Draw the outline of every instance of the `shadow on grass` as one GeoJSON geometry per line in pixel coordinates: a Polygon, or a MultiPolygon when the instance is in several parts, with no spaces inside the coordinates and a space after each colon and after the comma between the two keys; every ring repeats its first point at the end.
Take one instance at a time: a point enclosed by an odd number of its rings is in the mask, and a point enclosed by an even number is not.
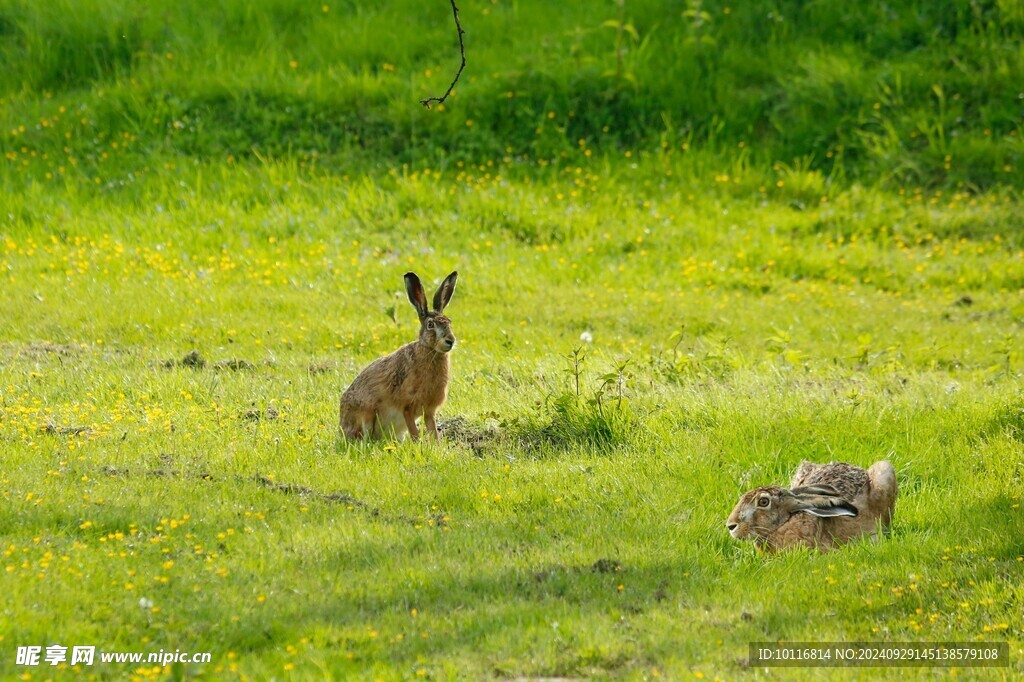
{"type": "MultiPolygon", "coordinates": [[[[499,420],[486,415],[479,418],[468,418],[462,415],[437,421],[441,440],[440,447],[453,447],[467,450],[473,455],[479,458],[510,454],[516,458],[529,459],[555,458],[568,452],[583,451],[595,454],[608,455],[631,448],[641,427],[639,420],[629,414],[604,414],[561,403],[550,410],[539,411],[536,415],[499,420]]],[[[402,441],[392,440],[347,441],[339,436],[335,442],[335,453],[365,457],[386,456],[396,450],[410,447],[413,443],[408,438],[402,441]]]]}
{"type": "Polygon", "coordinates": [[[567,452],[583,450],[592,454],[610,455],[634,445],[641,426],[640,420],[627,410],[584,403],[569,396],[562,396],[538,406],[536,413],[502,420],[486,417],[476,420],[458,416],[438,425],[445,443],[468,449],[476,456],[483,457],[499,453],[512,453],[516,458],[539,459],[558,456],[567,452]]]}

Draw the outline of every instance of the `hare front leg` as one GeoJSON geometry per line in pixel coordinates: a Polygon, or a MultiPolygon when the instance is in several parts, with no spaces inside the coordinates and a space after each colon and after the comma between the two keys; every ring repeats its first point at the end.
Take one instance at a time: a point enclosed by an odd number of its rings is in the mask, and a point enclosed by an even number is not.
{"type": "Polygon", "coordinates": [[[436,442],[440,442],[441,439],[437,427],[435,419],[435,413],[431,411],[424,412],[424,426],[428,434],[430,434],[436,442]]]}
{"type": "Polygon", "coordinates": [[[413,407],[407,407],[403,410],[403,414],[408,431],[412,440],[414,441],[418,441],[420,435],[419,430],[416,424],[416,419],[417,415],[413,407]]]}

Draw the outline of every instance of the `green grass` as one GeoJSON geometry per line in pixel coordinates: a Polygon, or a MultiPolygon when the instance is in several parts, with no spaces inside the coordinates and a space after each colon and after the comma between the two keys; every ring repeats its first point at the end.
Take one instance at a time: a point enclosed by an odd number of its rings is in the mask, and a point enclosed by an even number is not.
{"type": "Polygon", "coordinates": [[[147,175],[154,154],[211,160],[282,156],[347,170],[354,164],[468,162],[509,156],[558,162],[585,153],[653,150],[681,156],[700,148],[732,156],[739,151],[761,165],[784,164],[811,170],[834,180],[853,179],[976,192],[1024,179],[1020,101],[1024,8],[1019,1],[917,0],[898,3],[862,2],[845,7],[785,0],[746,2],[658,0],[575,3],[497,0],[463,6],[469,65],[452,101],[426,112],[417,101],[444,92],[459,61],[448,2],[303,2],[179,1],[172,12],[156,5],[118,0],[5,1],[0,8],[0,146],[13,167],[46,184],[62,184],[60,177],[75,168],[115,183],[147,175]]]}
{"type": "MultiPolygon", "coordinates": [[[[115,679],[518,679],[522,678],[747,679],[770,677],[746,662],[748,641],[1010,641],[1011,668],[956,671],[967,678],[1013,679],[1022,669],[1024,398],[1024,257],[1019,100],[1022,19],[1020,3],[702,3],[461,3],[470,64],[453,100],[428,112],[417,101],[445,88],[458,58],[447,3],[263,2],[177,3],[174,13],[135,2],[0,2],[0,281],[5,304],[0,315],[0,677],[115,679]],[[769,558],[729,538],[723,523],[742,490],[787,480],[801,459],[869,464],[887,456],[896,466],[900,490],[892,536],[822,555],[799,551],[769,558]],[[457,338],[444,444],[347,444],[337,437],[340,392],[368,362],[416,336],[415,318],[401,285],[410,268],[430,287],[455,268],[461,277],[449,311],[457,338]],[[211,651],[209,665],[86,665],[77,672],[15,666],[16,647],[52,643],[111,651],[211,651]]],[[[798,679],[860,678],[863,671],[786,670],[798,679]]],[[[871,679],[906,671],[872,668],[871,679]]]]}
{"type": "MultiPolygon", "coordinates": [[[[4,669],[14,674],[13,647],[31,643],[95,643],[108,650],[211,650],[215,662],[179,671],[218,678],[232,671],[250,678],[566,676],[754,676],[742,665],[748,640],[1009,640],[1020,667],[1021,458],[1024,400],[1020,387],[1023,254],[1013,226],[1020,204],[999,196],[933,198],[849,189],[810,209],[706,179],[695,200],[660,186],[665,168],[652,164],[611,174],[494,168],[491,181],[422,171],[351,180],[276,165],[205,169],[150,185],[138,204],[100,197],[68,206],[69,196],[8,195],[4,213],[33,215],[9,226],[0,250],[9,305],[0,340],[5,544],[4,669]],[[410,267],[432,281],[454,267],[463,275],[450,311],[460,340],[445,420],[456,419],[447,444],[351,447],[336,439],[339,392],[365,363],[414,336],[414,317],[401,292],[401,273],[410,267]],[[869,463],[887,455],[897,467],[901,491],[892,538],[823,556],[801,553],[768,559],[729,539],[722,525],[739,492],[764,482],[784,482],[801,458],[869,463]],[[604,375],[626,362],[621,402],[614,381],[593,404],[604,375]],[[578,397],[570,350],[587,344],[578,397]],[[180,363],[194,349],[206,360],[202,367],[180,363]]],[[[126,668],[112,664],[86,672],[118,678],[126,668]]]]}

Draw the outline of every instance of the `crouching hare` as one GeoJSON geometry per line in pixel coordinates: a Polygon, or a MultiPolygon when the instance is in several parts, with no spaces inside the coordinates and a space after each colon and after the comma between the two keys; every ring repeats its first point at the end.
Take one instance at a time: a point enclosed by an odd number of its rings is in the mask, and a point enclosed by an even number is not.
{"type": "Polygon", "coordinates": [[[814,464],[804,461],[798,468],[788,489],[777,486],[760,487],[743,494],[725,524],[733,538],[753,541],[758,548],[771,553],[792,547],[805,546],[825,552],[863,536],[876,537],[879,531],[886,532],[891,524],[897,491],[895,472],[889,460],[877,462],[867,470],[845,463],[814,464]]]}
{"type": "Polygon", "coordinates": [[[456,341],[449,318],[441,314],[454,293],[458,272],[452,272],[441,284],[433,297],[433,310],[429,309],[422,284],[415,273],[409,272],[404,277],[409,300],[417,310],[420,323],[419,338],[388,355],[375,360],[358,375],[342,396],[340,404],[340,429],[347,439],[377,438],[393,435],[401,440],[407,431],[415,441],[421,433],[415,421],[422,415],[425,430],[436,440],[440,440],[434,416],[437,410],[445,401],[449,379],[449,354],[456,341]]]}

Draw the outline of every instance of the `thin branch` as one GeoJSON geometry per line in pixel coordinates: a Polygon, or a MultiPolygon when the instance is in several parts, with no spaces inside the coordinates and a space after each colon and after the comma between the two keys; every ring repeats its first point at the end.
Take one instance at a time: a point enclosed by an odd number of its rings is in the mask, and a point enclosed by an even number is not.
{"type": "Polygon", "coordinates": [[[443,103],[452,93],[455,86],[459,79],[466,64],[466,61],[463,36],[465,32],[462,27],[459,18],[459,10],[456,4],[455,0],[450,0],[453,11],[454,20],[457,28],[461,58],[461,64],[452,82],[445,93],[440,97],[432,97],[421,100],[420,103],[429,110],[431,102],[443,103]]]}

